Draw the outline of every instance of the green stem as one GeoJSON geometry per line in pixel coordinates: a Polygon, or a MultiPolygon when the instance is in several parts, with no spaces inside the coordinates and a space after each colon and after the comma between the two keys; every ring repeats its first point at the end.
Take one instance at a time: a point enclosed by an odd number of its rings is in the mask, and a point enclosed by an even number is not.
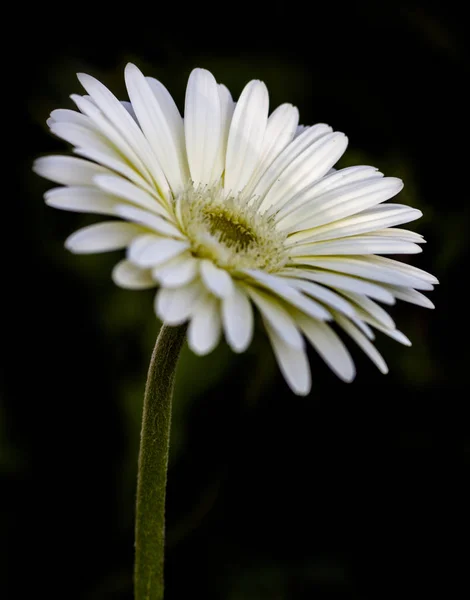
{"type": "Polygon", "coordinates": [[[134,578],[135,600],[162,600],[164,589],[164,575],[165,502],[170,434],[173,385],[177,362],[186,332],[186,325],[174,327],[162,325],[152,356],[148,373],[144,399],[138,471],[135,536],[135,563],[134,578]]]}

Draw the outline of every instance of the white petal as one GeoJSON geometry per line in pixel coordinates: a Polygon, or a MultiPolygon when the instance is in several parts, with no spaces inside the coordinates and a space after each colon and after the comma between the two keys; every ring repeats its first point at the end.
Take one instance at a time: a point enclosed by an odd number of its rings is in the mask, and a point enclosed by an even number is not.
{"type": "Polygon", "coordinates": [[[152,278],[150,270],[142,269],[138,268],[127,260],[123,260],[116,264],[112,272],[112,278],[115,284],[122,288],[136,290],[146,289],[155,287],[156,283],[152,278]]]}
{"type": "Polygon", "coordinates": [[[134,120],[137,124],[138,123],[136,115],[131,103],[132,102],[126,101],[121,101],[121,103],[134,120]]]}
{"type": "Polygon", "coordinates": [[[153,277],[162,285],[169,288],[173,288],[183,286],[189,283],[195,279],[198,273],[198,260],[193,257],[189,252],[186,252],[157,267],[152,272],[153,277]]]}
{"type": "Polygon", "coordinates": [[[355,317],[355,312],[353,306],[342,297],[328,289],[311,281],[307,281],[302,279],[290,279],[291,284],[296,288],[324,303],[330,307],[339,311],[350,317],[355,317]]]}
{"type": "Polygon", "coordinates": [[[156,79],[152,77],[145,77],[162,111],[171,130],[176,143],[184,150],[184,129],[183,120],[175,102],[173,98],[164,85],[156,79]]]}
{"type": "Polygon", "coordinates": [[[91,160],[101,164],[121,174],[145,189],[152,190],[148,182],[145,181],[139,173],[127,165],[122,157],[111,144],[107,141],[105,137],[95,130],[72,123],[57,122],[51,125],[51,132],[68,142],[76,146],[74,152],[91,160]]]}
{"type": "Polygon", "coordinates": [[[296,348],[300,349],[304,347],[304,341],[292,317],[276,298],[267,293],[248,285],[244,285],[246,291],[258,308],[264,320],[268,322],[279,337],[287,344],[296,348]]]}
{"type": "Polygon", "coordinates": [[[179,229],[158,215],[129,205],[119,204],[116,208],[116,213],[123,218],[135,222],[152,230],[162,235],[176,238],[182,240],[186,239],[179,229]]]}
{"type": "Polygon", "coordinates": [[[51,132],[71,144],[78,147],[97,151],[115,161],[122,161],[122,158],[100,133],[94,130],[79,124],[62,122],[55,122],[50,125],[51,132]]]}
{"type": "Polygon", "coordinates": [[[351,183],[369,180],[373,178],[382,178],[383,174],[376,167],[365,165],[357,165],[337,170],[333,168],[328,172],[326,176],[312,186],[309,191],[315,198],[325,192],[344,187],[346,185],[351,183]]]}
{"type": "Polygon", "coordinates": [[[334,239],[373,232],[380,229],[406,223],[418,219],[422,216],[422,212],[404,205],[394,204],[391,203],[379,205],[343,219],[325,225],[294,233],[289,236],[286,242],[286,246],[296,245],[300,243],[314,242],[334,239]]]}
{"type": "Polygon", "coordinates": [[[411,277],[416,277],[433,285],[439,283],[438,279],[430,273],[418,268],[390,258],[373,256],[369,258],[372,263],[384,269],[392,269],[411,277]]]}
{"type": "Polygon", "coordinates": [[[183,120],[174,100],[164,85],[159,81],[151,77],[145,77],[161,109],[164,114],[172,135],[174,142],[176,146],[182,170],[186,178],[189,177],[189,170],[186,152],[183,120]]]}
{"type": "Polygon", "coordinates": [[[77,212],[92,213],[107,215],[116,215],[116,207],[118,203],[116,198],[95,188],[89,187],[84,187],[74,186],[72,187],[66,187],[54,188],[46,192],[44,196],[47,205],[59,209],[77,212]]]}
{"type": "Polygon", "coordinates": [[[289,280],[260,271],[248,269],[243,271],[264,287],[270,290],[293,306],[304,312],[310,316],[323,320],[331,319],[331,316],[326,309],[312,299],[305,296],[289,284],[289,280]]]}
{"type": "Polygon", "coordinates": [[[312,185],[307,187],[301,191],[293,198],[284,203],[281,208],[276,207],[279,220],[284,217],[306,201],[308,199],[312,200],[328,191],[332,191],[343,187],[347,184],[379,178],[383,178],[383,173],[379,172],[377,168],[369,166],[355,166],[339,170],[330,169],[330,172],[312,185]]]}
{"type": "Polygon", "coordinates": [[[381,326],[391,330],[395,329],[395,323],[388,313],[374,301],[360,294],[344,291],[343,294],[353,302],[357,307],[356,311],[361,319],[373,325],[374,327],[381,326]]]}
{"type": "Polygon", "coordinates": [[[138,266],[145,268],[154,267],[167,261],[183,252],[189,247],[189,243],[177,240],[165,238],[161,238],[151,234],[146,234],[138,237],[130,246],[128,250],[128,259],[138,266]]]}
{"type": "Polygon", "coordinates": [[[387,200],[399,193],[403,187],[402,180],[392,177],[381,178],[373,177],[369,180],[350,183],[340,188],[328,191],[312,200],[308,199],[301,205],[278,223],[278,228],[289,232],[321,226],[342,219],[360,212],[387,200]]]}
{"type": "Polygon", "coordinates": [[[343,133],[335,132],[322,137],[312,144],[290,163],[278,177],[269,191],[266,195],[262,204],[263,210],[272,206],[278,208],[303,189],[322,177],[338,160],[342,155],[347,147],[348,139],[343,133]]]}
{"type": "Polygon", "coordinates": [[[252,340],[254,327],[254,322],[252,305],[242,287],[238,285],[234,285],[234,293],[222,300],[222,320],[227,342],[235,352],[242,352],[246,350],[252,340]]]}
{"type": "Polygon", "coordinates": [[[383,238],[389,238],[398,241],[414,243],[419,244],[425,244],[426,242],[422,234],[408,230],[403,229],[399,228],[391,228],[389,229],[378,229],[373,232],[367,233],[362,237],[379,236],[383,238]]]}
{"type": "MultiPolygon", "coordinates": [[[[71,97],[82,113],[86,114],[97,129],[103,136],[119,153],[126,161],[142,175],[147,182],[152,182],[152,175],[157,172],[154,158],[151,163],[152,169],[149,169],[145,164],[151,160],[142,158],[142,154],[135,150],[133,145],[114,123],[110,123],[109,119],[103,113],[92,99],[73,94],[71,97]]],[[[126,117],[131,120],[133,127],[138,127],[123,106],[116,100],[126,117]]],[[[147,149],[147,141],[143,138],[143,144],[147,149]]],[[[164,187],[165,189],[166,182],[164,182],[164,187]]]]}
{"type": "Polygon", "coordinates": [[[265,321],[265,327],[273,349],[279,367],[287,383],[293,392],[298,395],[304,396],[308,394],[311,388],[311,377],[310,368],[305,350],[293,347],[285,343],[277,334],[267,321],[265,321]]]}
{"type": "Polygon", "coordinates": [[[385,288],[370,281],[338,273],[322,271],[299,269],[286,269],[279,274],[288,277],[300,277],[326,285],[333,288],[355,292],[374,298],[388,304],[395,304],[394,296],[385,288]]]}
{"type": "Polygon", "coordinates": [[[104,165],[116,173],[125,177],[149,193],[153,196],[156,192],[155,186],[154,188],[146,181],[142,177],[139,173],[125,163],[120,155],[114,155],[108,151],[94,147],[89,146],[86,148],[79,147],[74,149],[74,152],[79,155],[104,165]]]}
{"type": "Polygon", "coordinates": [[[216,80],[209,71],[197,68],[193,70],[190,75],[187,86],[185,104],[184,127],[189,166],[192,180],[195,186],[213,183],[212,175],[217,158],[222,139],[221,105],[218,86],[216,80]]]}
{"type": "Polygon", "coordinates": [[[395,286],[386,286],[387,290],[389,290],[397,299],[401,300],[423,307],[431,309],[435,308],[434,304],[427,297],[413,289],[395,286]]]}
{"type": "Polygon", "coordinates": [[[203,282],[209,291],[216,296],[220,298],[225,298],[229,296],[233,293],[234,285],[231,277],[227,271],[216,266],[212,261],[206,259],[200,260],[200,270],[203,282]]]}
{"type": "Polygon", "coordinates": [[[139,159],[144,165],[146,170],[152,177],[159,188],[163,196],[167,196],[169,192],[168,184],[164,176],[160,166],[157,162],[142,132],[130,114],[106,87],[97,80],[90,76],[85,74],[77,74],[80,82],[90,95],[94,102],[122,137],[127,142],[139,159]]]}
{"type": "Polygon", "coordinates": [[[99,175],[95,177],[94,182],[97,186],[106,191],[152,212],[157,213],[168,219],[173,219],[171,212],[168,211],[160,199],[153,194],[150,194],[138,186],[118,176],[112,175],[99,175]]]}
{"type": "MultiPolygon", "coordinates": [[[[286,147],[271,164],[264,173],[253,191],[255,195],[264,198],[272,186],[287,167],[310,146],[317,140],[324,136],[332,131],[331,127],[321,123],[309,128],[286,147]]],[[[263,205],[263,209],[269,208],[263,205]]]]}
{"type": "Polygon", "coordinates": [[[269,116],[264,138],[259,162],[244,191],[244,196],[249,196],[259,181],[262,175],[282,151],[292,140],[296,130],[299,117],[298,109],[290,104],[282,104],[269,116]]]}
{"type": "Polygon", "coordinates": [[[398,342],[406,346],[410,347],[412,344],[405,334],[395,329],[391,330],[386,328],[379,325],[374,325],[374,327],[393,339],[398,342]]]}
{"type": "Polygon", "coordinates": [[[367,338],[368,339],[373,341],[375,339],[375,335],[371,327],[366,323],[359,318],[352,318],[351,320],[353,323],[367,338]]]}
{"type": "Polygon", "coordinates": [[[94,128],[88,117],[74,110],[66,109],[56,109],[51,112],[50,119],[50,124],[60,122],[77,124],[89,128],[94,129],[94,128]]]}
{"type": "Polygon", "coordinates": [[[344,381],[351,382],[355,376],[355,368],[351,356],[340,339],[330,326],[317,320],[308,318],[303,315],[298,315],[298,323],[307,338],[323,359],[338,377],[344,381]]]}
{"type": "Polygon", "coordinates": [[[178,325],[187,321],[192,312],[203,289],[199,281],[195,281],[185,286],[173,289],[164,287],[160,289],[155,298],[155,312],[162,321],[170,325],[178,325]]]}
{"type": "Polygon", "coordinates": [[[422,252],[422,248],[414,243],[401,241],[400,239],[390,239],[378,236],[355,236],[322,242],[314,242],[295,247],[291,250],[290,255],[303,257],[312,256],[355,255],[384,254],[414,254],[422,252]]]}
{"type": "Polygon", "coordinates": [[[74,253],[96,253],[110,251],[124,248],[131,243],[133,239],[142,234],[142,228],[136,225],[129,223],[113,221],[114,222],[105,222],[91,225],[77,231],[67,238],[65,245],[67,249],[74,253]]]}
{"type": "Polygon", "coordinates": [[[340,314],[335,315],[335,319],[344,330],[358,345],[372,361],[383,374],[388,373],[388,368],[383,358],[373,344],[347,319],[340,314]]]}
{"type": "Polygon", "coordinates": [[[200,296],[197,303],[192,312],[191,320],[188,329],[188,344],[192,351],[199,355],[205,355],[212,351],[217,345],[219,341],[221,333],[221,323],[219,302],[215,297],[205,293],[200,296]]]}
{"type": "Polygon", "coordinates": [[[235,106],[235,104],[229,91],[223,84],[218,84],[219,97],[220,101],[221,121],[221,142],[218,149],[217,154],[212,173],[212,181],[216,182],[219,180],[225,168],[225,162],[228,138],[232,118],[235,106]]]}
{"type": "Polygon", "coordinates": [[[73,186],[88,186],[93,184],[93,179],[96,175],[110,173],[109,170],[100,165],[74,157],[68,156],[47,156],[36,159],[33,166],[33,170],[39,175],[56,183],[73,186]]]}
{"type": "Polygon", "coordinates": [[[149,83],[139,69],[134,65],[130,63],[125,67],[125,77],[126,85],[132,105],[142,130],[152,149],[174,193],[180,192],[184,187],[189,174],[185,157],[179,139],[175,136],[173,128],[149,83]]]}
{"type": "Polygon", "coordinates": [[[377,264],[377,259],[386,260],[392,260],[381,257],[370,256],[364,257],[331,257],[323,257],[293,258],[294,262],[339,272],[380,282],[426,290],[432,289],[432,285],[419,277],[412,271],[400,270],[394,264],[402,264],[397,261],[390,263],[377,264]]]}
{"type": "Polygon", "coordinates": [[[295,135],[294,137],[296,138],[310,128],[310,126],[299,124],[296,129],[295,135]]]}
{"type": "Polygon", "coordinates": [[[254,80],[246,85],[240,96],[233,115],[228,138],[225,171],[225,182],[224,187],[226,192],[235,195],[247,184],[257,165],[260,158],[267,122],[269,106],[269,98],[267,89],[264,83],[254,80]]]}

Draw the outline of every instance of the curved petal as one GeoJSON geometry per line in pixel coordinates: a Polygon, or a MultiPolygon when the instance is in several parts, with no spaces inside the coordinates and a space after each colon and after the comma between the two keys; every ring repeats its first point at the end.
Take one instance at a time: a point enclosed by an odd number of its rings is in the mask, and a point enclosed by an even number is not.
{"type": "Polygon", "coordinates": [[[116,216],[116,208],[119,203],[118,199],[95,188],[78,186],[66,187],[53,188],[47,191],[44,196],[46,204],[51,207],[69,211],[84,213],[92,213],[116,216]]]}
{"type": "Polygon", "coordinates": [[[255,170],[243,192],[246,198],[250,195],[263,174],[282,151],[293,140],[299,117],[298,109],[290,104],[284,104],[277,107],[269,117],[263,141],[260,158],[255,170]]]}
{"type": "Polygon", "coordinates": [[[195,281],[185,286],[173,289],[164,287],[160,289],[155,298],[155,304],[154,306],[156,315],[165,323],[171,325],[179,325],[188,320],[197,303],[199,296],[203,293],[203,289],[199,281],[195,281]]]}
{"type": "Polygon", "coordinates": [[[239,285],[235,284],[233,293],[222,300],[222,321],[226,339],[231,348],[236,352],[242,352],[246,350],[252,340],[254,327],[253,309],[251,303],[242,287],[239,285]]]}
{"type": "Polygon", "coordinates": [[[333,191],[355,182],[366,181],[383,177],[383,173],[379,172],[377,168],[369,166],[354,166],[338,170],[333,169],[318,181],[302,190],[291,199],[286,201],[282,207],[276,207],[276,213],[279,220],[291,212],[307,200],[313,201],[313,199],[327,192],[333,191]]]}
{"type": "Polygon", "coordinates": [[[285,342],[275,331],[267,321],[265,321],[265,327],[279,367],[287,383],[293,392],[298,395],[304,396],[308,394],[311,388],[311,376],[309,363],[304,348],[297,348],[285,343],[285,342]]]}
{"type": "MultiPolygon", "coordinates": [[[[321,123],[309,128],[298,137],[293,140],[278,156],[265,171],[253,190],[253,194],[262,198],[263,200],[280,175],[288,166],[310,146],[322,137],[331,132],[332,128],[325,124],[321,123]]],[[[261,206],[265,211],[268,207],[262,203],[261,206]]]]}
{"type": "Polygon", "coordinates": [[[105,114],[107,119],[126,141],[151,175],[165,197],[169,195],[169,189],[167,181],[149,145],[142,132],[132,117],[112,93],[100,82],[91,76],[84,74],[78,74],[78,79],[82,85],[90,95],[97,107],[105,114]]]}
{"type": "Polygon", "coordinates": [[[183,286],[189,283],[195,279],[198,273],[198,259],[195,258],[188,252],[181,254],[160,266],[157,267],[152,270],[152,276],[162,285],[169,288],[174,288],[183,286]]]}
{"type": "Polygon", "coordinates": [[[269,106],[269,97],[267,89],[263,82],[255,80],[246,85],[236,105],[232,119],[228,138],[225,168],[225,179],[224,188],[227,193],[236,196],[248,182],[256,167],[260,158],[267,123],[269,106]]]}
{"type": "Polygon", "coordinates": [[[204,185],[210,185],[213,181],[212,175],[222,141],[222,126],[221,105],[218,86],[216,80],[210,72],[204,69],[194,69],[189,78],[186,91],[184,124],[187,153],[191,178],[195,186],[204,185]]]}
{"type": "Polygon", "coordinates": [[[290,253],[291,256],[312,257],[316,256],[353,255],[388,254],[414,254],[422,252],[422,248],[413,242],[403,241],[399,239],[391,239],[387,236],[373,235],[365,235],[361,236],[354,236],[321,242],[314,242],[293,248],[290,253]]]}
{"type": "Polygon", "coordinates": [[[343,291],[343,294],[353,302],[357,306],[356,310],[358,317],[374,326],[374,327],[381,326],[391,330],[395,329],[395,324],[392,318],[385,310],[372,300],[366,297],[356,293],[343,291]]]}
{"type": "Polygon", "coordinates": [[[328,289],[311,281],[307,281],[302,279],[291,279],[292,285],[297,289],[309,295],[326,304],[328,308],[332,308],[350,317],[354,317],[355,315],[354,307],[346,300],[342,297],[328,289]]]}
{"type": "MultiPolygon", "coordinates": [[[[155,181],[158,185],[162,187],[162,194],[167,194],[168,185],[155,158],[143,156],[142,152],[136,151],[135,146],[129,142],[129,138],[121,132],[123,128],[117,127],[115,123],[109,121],[108,114],[101,111],[93,100],[79,95],[73,94],[71,97],[81,112],[88,116],[90,120],[96,128],[101,134],[135,170],[137,170],[148,183],[155,181]]],[[[123,112],[137,129],[142,137],[141,144],[150,154],[147,140],[143,137],[142,133],[126,109],[116,100],[123,112]]]]}
{"type": "Polygon", "coordinates": [[[400,179],[392,177],[381,178],[373,177],[365,181],[355,182],[334,190],[328,191],[312,200],[308,199],[296,209],[278,222],[277,227],[289,232],[317,227],[351,216],[387,200],[399,193],[403,187],[403,183],[400,179]]]}
{"type": "Polygon", "coordinates": [[[110,171],[104,167],[86,160],[70,156],[47,156],[36,159],[33,166],[34,172],[43,177],[59,184],[73,186],[88,186],[93,185],[95,176],[102,174],[110,174],[110,171]]]}
{"type": "Polygon", "coordinates": [[[188,329],[188,344],[192,351],[198,355],[204,355],[210,353],[217,345],[219,341],[221,333],[221,322],[219,305],[219,301],[213,296],[206,292],[199,297],[198,301],[191,314],[191,320],[188,329]]]}
{"type": "Polygon", "coordinates": [[[338,336],[329,325],[314,319],[309,318],[303,315],[299,314],[297,320],[298,324],[309,341],[333,372],[341,379],[346,382],[351,382],[355,376],[355,366],[349,353],[338,336]]]}
{"type": "Polygon", "coordinates": [[[218,84],[221,114],[221,140],[212,172],[212,181],[217,183],[224,172],[228,138],[231,122],[233,115],[235,104],[229,91],[223,84],[218,84]]]}
{"type": "Polygon", "coordinates": [[[391,292],[386,289],[386,286],[379,285],[371,281],[339,273],[309,269],[295,268],[288,268],[280,273],[280,275],[291,278],[301,277],[310,281],[314,281],[336,289],[340,291],[343,290],[350,291],[369,296],[387,304],[394,305],[395,301],[391,292]]]}
{"type": "Polygon", "coordinates": [[[116,264],[112,272],[112,278],[115,284],[125,289],[138,290],[147,289],[156,287],[156,283],[152,278],[150,270],[139,268],[127,260],[123,260],[116,264]]]}
{"type": "Polygon", "coordinates": [[[142,228],[135,224],[116,221],[95,224],[88,226],[77,231],[67,238],[65,245],[67,249],[74,253],[97,253],[116,250],[124,248],[130,244],[136,237],[142,234],[142,228]]]}
{"type": "Polygon", "coordinates": [[[388,368],[383,358],[373,344],[369,341],[365,335],[360,332],[358,328],[353,325],[350,321],[341,315],[338,314],[334,316],[336,321],[343,329],[357,344],[371,360],[383,374],[388,374],[388,368]]]}
{"type": "Polygon", "coordinates": [[[386,286],[386,289],[392,293],[397,299],[423,307],[431,309],[434,309],[435,307],[432,301],[422,294],[418,292],[413,289],[403,287],[393,286],[386,286]]]}
{"type": "Polygon", "coordinates": [[[410,287],[425,290],[429,290],[433,288],[432,284],[412,269],[402,269],[397,266],[404,264],[397,261],[382,263],[378,263],[377,259],[390,261],[392,259],[387,259],[383,257],[376,257],[371,255],[366,257],[359,256],[337,257],[324,256],[312,257],[292,258],[293,262],[297,263],[321,268],[326,270],[330,270],[378,282],[401,286],[410,287]]]}
{"type": "Polygon", "coordinates": [[[229,296],[233,293],[234,285],[231,277],[227,271],[218,267],[211,261],[207,259],[200,260],[200,271],[203,282],[209,291],[217,297],[220,298],[224,298],[229,296]]]}
{"type": "Polygon", "coordinates": [[[134,169],[130,167],[112,145],[107,141],[105,137],[95,130],[73,123],[56,122],[50,125],[51,132],[71,144],[75,146],[74,152],[91,160],[101,164],[122,175],[147,190],[151,190],[149,183],[134,169]]]}
{"type": "Polygon", "coordinates": [[[82,126],[93,129],[92,123],[89,118],[85,115],[78,112],[74,110],[66,109],[56,109],[51,112],[48,122],[49,127],[54,123],[58,123],[59,122],[76,124],[82,126]]]}
{"type": "Polygon", "coordinates": [[[282,278],[271,274],[256,270],[246,269],[244,272],[248,274],[253,280],[259,283],[290,304],[311,316],[323,320],[330,320],[331,316],[326,309],[312,299],[307,297],[290,285],[288,280],[282,278]]]}
{"type": "Polygon", "coordinates": [[[323,241],[356,235],[364,234],[406,223],[418,219],[422,216],[422,211],[402,205],[389,203],[390,204],[383,204],[364,210],[357,214],[317,227],[293,233],[288,238],[286,242],[287,247],[305,243],[323,241]]]}
{"type": "Polygon", "coordinates": [[[246,291],[258,308],[264,320],[269,323],[272,328],[281,339],[287,344],[299,349],[303,348],[305,344],[302,336],[292,317],[276,298],[271,295],[246,284],[245,286],[246,291]]]}
{"type": "Polygon", "coordinates": [[[179,193],[185,186],[189,174],[183,148],[171,124],[172,115],[169,121],[150,84],[138,68],[130,62],[125,69],[125,77],[126,85],[132,105],[141,128],[161,167],[170,186],[175,194],[179,193]]]}
{"type": "Polygon", "coordinates": [[[342,155],[347,147],[348,139],[343,133],[337,132],[327,134],[318,139],[293,160],[278,176],[263,201],[262,206],[264,210],[270,207],[277,208],[282,206],[304,188],[308,186],[326,174],[342,155]]]}
{"type": "Polygon", "coordinates": [[[112,174],[106,175],[99,175],[94,178],[94,182],[98,187],[107,192],[152,212],[159,214],[167,219],[174,220],[172,213],[166,208],[161,200],[155,194],[151,194],[123,178],[112,174]]]}
{"type": "Polygon", "coordinates": [[[173,239],[159,237],[151,234],[145,234],[140,236],[132,242],[128,249],[128,259],[133,263],[143,268],[151,268],[164,263],[188,249],[189,245],[187,242],[173,239]]]}
{"type": "Polygon", "coordinates": [[[178,228],[158,215],[129,205],[122,204],[118,204],[115,210],[118,215],[130,221],[132,221],[150,229],[161,235],[167,236],[181,240],[187,240],[178,228]]]}

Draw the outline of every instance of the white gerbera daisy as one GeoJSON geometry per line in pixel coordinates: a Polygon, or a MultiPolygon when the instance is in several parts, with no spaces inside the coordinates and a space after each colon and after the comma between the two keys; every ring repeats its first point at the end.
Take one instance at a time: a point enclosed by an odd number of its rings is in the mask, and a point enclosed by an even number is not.
{"type": "Polygon", "coordinates": [[[372,166],[357,166],[336,171],[332,168],[347,148],[347,137],[322,123],[309,127],[298,126],[298,109],[286,103],[269,114],[269,94],[263,81],[250,81],[235,104],[228,90],[207,71],[195,68],[188,80],[183,120],[169,92],[159,81],[145,76],[131,63],[124,70],[130,102],[120,102],[103,84],[87,74],[78,77],[89,96],[71,96],[80,111],[54,110],[48,123],[52,132],[72,144],[78,157],[50,156],[36,160],[35,172],[63,186],[46,192],[46,203],[56,208],[121,217],[80,229],[68,238],[65,246],[74,253],[93,253],[127,248],[127,258],[116,265],[112,276],[117,285],[134,290],[159,286],[154,311],[163,322],[174,326],[189,321],[188,344],[195,353],[203,355],[214,349],[222,333],[235,353],[246,350],[253,336],[253,304],[261,315],[282,373],[295,394],[307,394],[311,384],[304,335],[334,372],[344,381],[351,381],[356,373],[352,359],[331,324],[335,323],[355,341],[384,374],[388,366],[371,342],[374,328],[407,345],[411,344],[376,301],[393,304],[396,298],[432,309],[432,303],[417,290],[432,290],[437,278],[419,269],[379,255],[421,252],[422,235],[391,227],[419,219],[421,211],[399,204],[385,203],[403,188],[398,178],[385,177],[372,166]]]}

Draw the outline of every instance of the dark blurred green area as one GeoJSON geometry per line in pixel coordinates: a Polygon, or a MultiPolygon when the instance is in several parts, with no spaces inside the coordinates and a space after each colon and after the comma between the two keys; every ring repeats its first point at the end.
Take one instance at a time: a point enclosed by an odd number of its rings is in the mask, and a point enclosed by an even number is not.
{"type": "Polygon", "coordinates": [[[65,144],[49,136],[44,122],[53,108],[73,106],[67,95],[81,91],[74,74],[81,70],[95,75],[124,99],[123,66],[129,60],[164,82],[182,108],[187,77],[194,65],[208,68],[238,96],[246,80],[259,77],[269,85],[272,108],[285,101],[299,106],[302,123],[326,122],[348,134],[351,144],[342,164],[372,164],[406,182],[398,201],[423,209],[425,217],[413,226],[428,238],[423,254],[410,257],[411,263],[436,273],[442,284],[431,296],[437,307],[434,312],[402,303],[391,310],[399,326],[414,343],[407,349],[379,335],[376,343],[391,368],[386,378],[353,346],[359,376],[351,386],[338,381],[312,350],[313,391],[308,398],[293,397],[282,379],[261,330],[246,355],[234,355],[224,344],[204,359],[183,351],[176,386],[168,496],[167,600],[199,597],[209,600],[375,599],[393,596],[461,598],[469,591],[469,523],[470,427],[468,417],[468,336],[467,299],[469,208],[467,169],[469,53],[463,8],[457,3],[385,2],[348,5],[284,3],[163,8],[146,5],[110,6],[102,13],[96,5],[51,7],[28,10],[29,31],[22,30],[23,8],[14,8],[15,43],[8,51],[10,105],[3,118],[16,137],[4,162],[12,191],[3,199],[10,212],[4,222],[4,325],[0,415],[1,551],[0,589],[7,584],[4,599],[126,600],[131,598],[134,493],[142,395],[148,361],[159,326],[152,312],[152,293],[120,291],[110,281],[110,272],[119,255],[73,256],[63,249],[64,238],[91,218],[45,208],[41,196],[50,185],[30,172],[32,160],[39,155],[66,151],[65,144]]]}

